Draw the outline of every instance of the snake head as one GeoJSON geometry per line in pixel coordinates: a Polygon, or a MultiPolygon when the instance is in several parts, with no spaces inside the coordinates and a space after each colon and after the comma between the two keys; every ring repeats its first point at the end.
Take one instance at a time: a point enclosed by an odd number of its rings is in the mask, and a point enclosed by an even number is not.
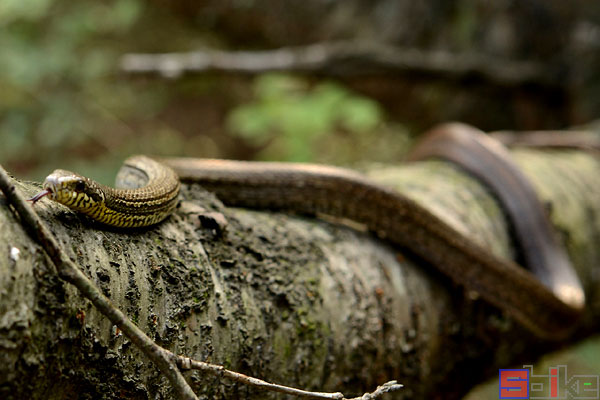
{"type": "Polygon", "coordinates": [[[34,203],[46,196],[52,200],[62,204],[74,210],[81,211],[91,210],[105,201],[105,196],[99,184],[94,181],[73,172],[59,169],[57,169],[45,179],[43,186],[44,190],[30,199],[34,203]]]}

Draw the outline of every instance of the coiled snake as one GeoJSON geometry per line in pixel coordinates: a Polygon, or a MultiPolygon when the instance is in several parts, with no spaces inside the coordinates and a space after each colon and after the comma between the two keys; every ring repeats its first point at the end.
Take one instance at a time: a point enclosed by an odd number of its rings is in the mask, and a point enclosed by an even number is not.
{"type": "Polygon", "coordinates": [[[351,219],[363,224],[378,236],[409,250],[448,276],[456,283],[478,293],[482,298],[500,308],[538,336],[551,339],[562,339],[572,330],[584,307],[585,297],[580,283],[562,247],[558,244],[530,186],[511,161],[507,151],[483,133],[462,124],[449,124],[439,128],[416,149],[414,158],[435,156],[455,161],[484,180],[500,198],[509,215],[518,216],[512,222],[523,249],[528,270],[509,260],[500,259],[464,236],[417,203],[398,192],[374,183],[356,172],[334,167],[302,164],[249,162],[197,159],[173,158],[157,161],[144,156],[133,156],[124,163],[147,178],[147,185],[138,189],[114,189],[69,171],[57,170],[46,178],[43,191],[31,199],[35,202],[45,196],[103,223],[122,228],[147,226],[158,223],[171,214],[176,206],[181,181],[198,182],[228,205],[293,211],[313,215],[319,213],[351,219]]]}

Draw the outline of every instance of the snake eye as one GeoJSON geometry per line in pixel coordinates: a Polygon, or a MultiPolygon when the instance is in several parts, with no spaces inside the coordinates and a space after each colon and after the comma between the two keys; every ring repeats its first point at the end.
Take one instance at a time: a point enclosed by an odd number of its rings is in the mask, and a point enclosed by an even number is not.
{"type": "Polygon", "coordinates": [[[75,190],[79,192],[80,192],[84,191],[85,187],[85,183],[82,181],[76,181],[74,187],[75,190]]]}

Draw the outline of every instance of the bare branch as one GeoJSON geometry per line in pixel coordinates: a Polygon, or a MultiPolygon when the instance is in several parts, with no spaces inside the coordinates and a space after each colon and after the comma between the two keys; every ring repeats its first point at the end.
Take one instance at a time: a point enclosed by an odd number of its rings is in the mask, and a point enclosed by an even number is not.
{"type": "Polygon", "coordinates": [[[187,73],[198,73],[217,72],[255,74],[273,71],[282,71],[342,76],[355,76],[379,74],[417,73],[455,79],[477,76],[494,83],[506,86],[518,86],[530,83],[552,86],[558,85],[556,78],[546,66],[532,62],[505,60],[474,54],[457,54],[439,50],[425,51],[413,48],[402,48],[389,45],[366,42],[325,42],[304,46],[279,48],[274,50],[254,51],[231,51],[211,50],[176,53],[150,54],[125,54],[120,61],[121,70],[128,73],[156,73],[168,78],[175,78],[187,73]]]}
{"type": "Polygon", "coordinates": [[[404,386],[399,384],[394,380],[391,381],[387,382],[382,385],[377,387],[375,391],[371,393],[367,393],[359,397],[353,398],[347,400],[373,400],[382,395],[386,393],[393,392],[398,390],[404,386]]]}
{"type": "Polygon", "coordinates": [[[311,392],[271,383],[236,372],[228,370],[222,366],[199,361],[186,357],[178,356],[177,363],[181,369],[192,369],[199,370],[210,373],[214,375],[227,378],[234,381],[243,383],[247,385],[267,390],[306,398],[319,399],[329,399],[340,400],[344,399],[343,393],[334,393],[311,392]]]}
{"type": "MultiPolygon", "coordinates": [[[[194,369],[204,371],[220,377],[224,377],[228,379],[265,390],[311,399],[346,400],[343,394],[339,392],[333,393],[317,392],[307,391],[285,386],[271,383],[236,372],[228,370],[221,366],[191,359],[191,358],[179,356],[176,361],[181,369],[194,369]]],[[[373,400],[385,393],[399,390],[404,386],[394,381],[390,381],[378,387],[374,392],[365,394],[359,397],[353,399],[373,400]]]]}

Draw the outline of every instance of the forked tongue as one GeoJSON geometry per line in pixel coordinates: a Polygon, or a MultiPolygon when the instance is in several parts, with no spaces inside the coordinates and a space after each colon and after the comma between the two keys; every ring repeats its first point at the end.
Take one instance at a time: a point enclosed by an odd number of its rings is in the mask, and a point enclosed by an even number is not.
{"type": "Polygon", "coordinates": [[[52,193],[51,190],[47,189],[45,189],[43,190],[34,196],[27,200],[32,202],[32,206],[34,204],[42,198],[52,193]]]}

